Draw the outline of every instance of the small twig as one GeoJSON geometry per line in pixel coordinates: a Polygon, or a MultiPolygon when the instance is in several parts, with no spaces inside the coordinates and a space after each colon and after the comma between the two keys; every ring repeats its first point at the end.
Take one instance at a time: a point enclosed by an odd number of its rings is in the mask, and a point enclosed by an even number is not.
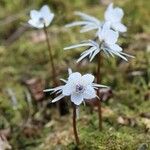
{"type": "Polygon", "coordinates": [[[76,118],[77,118],[76,113],[76,105],[73,104],[73,129],[76,142],[77,145],[79,145],[80,141],[79,143],[79,139],[77,131],[76,118]]]}
{"type": "Polygon", "coordinates": [[[18,28],[5,42],[5,45],[10,45],[18,39],[19,39],[20,36],[26,31],[28,31],[26,30],[30,27],[29,26],[28,24],[24,24],[24,25],[18,28]]]}

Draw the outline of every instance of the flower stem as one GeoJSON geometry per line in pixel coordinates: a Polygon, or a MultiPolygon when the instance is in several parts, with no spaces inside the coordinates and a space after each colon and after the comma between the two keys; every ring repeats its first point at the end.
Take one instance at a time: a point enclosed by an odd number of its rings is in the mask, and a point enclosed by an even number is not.
{"type": "Polygon", "coordinates": [[[52,52],[51,47],[50,40],[48,34],[48,32],[46,26],[44,26],[44,31],[46,38],[47,45],[49,53],[50,61],[52,70],[52,74],[53,82],[54,86],[58,86],[57,80],[56,77],[56,73],[54,63],[52,52]]]}
{"type": "Polygon", "coordinates": [[[76,113],[76,105],[73,104],[73,129],[76,142],[76,143],[78,146],[80,142],[79,141],[78,133],[77,132],[76,119],[77,118],[76,113]]]}
{"type": "MultiPolygon", "coordinates": [[[[101,101],[97,98],[98,105],[97,108],[98,106],[98,110],[99,124],[99,130],[102,130],[102,116],[101,105],[101,101]]],[[[101,58],[101,54],[99,51],[98,55],[98,59],[97,72],[97,84],[101,84],[100,83],[101,80],[100,75],[101,77],[100,72],[101,58]]],[[[98,88],[97,90],[97,94],[100,99],[100,93],[98,88]]]]}

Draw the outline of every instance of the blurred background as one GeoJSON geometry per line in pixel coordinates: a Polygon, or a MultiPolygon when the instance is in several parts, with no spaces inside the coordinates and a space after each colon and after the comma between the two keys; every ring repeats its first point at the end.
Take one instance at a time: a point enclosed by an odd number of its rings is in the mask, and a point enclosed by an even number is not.
{"type": "Polygon", "coordinates": [[[102,91],[103,103],[102,109],[103,113],[103,131],[98,133],[98,122],[96,110],[93,104],[80,107],[80,117],[78,120],[78,128],[81,141],[81,145],[77,148],[74,142],[72,127],[71,113],[72,111],[69,103],[69,99],[65,99],[67,105],[63,105],[59,111],[56,106],[47,103],[50,98],[49,94],[43,94],[43,89],[48,88],[52,86],[51,73],[51,69],[49,63],[49,57],[45,40],[45,36],[42,30],[37,30],[29,27],[27,23],[30,10],[35,9],[39,9],[46,3],[56,15],[48,29],[52,47],[58,78],[66,78],[68,74],[67,70],[69,66],[75,71],[79,71],[82,73],[90,73],[95,74],[96,70],[96,59],[91,64],[86,59],[76,66],[76,60],[81,53],[81,49],[64,52],[63,48],[67,46],[93,37],[93,31],[85,34],[79,33],[79,27],[67,29],[63,26],[72,21],[81,19],[73,15],[75,11],[80,11],[96,17],[103,20],[104,12],[111,0],[27,0],[0,0],[0,150],[10,149],[17,150],[49,150],[53,149],[60,150],[68,150],[77,149],[94,150],[98,149],[103,150],[121,150],[125,149],[130,150],[146,150],[150,149],[150,60],[150,1],[146,0],[114,0],[114,6],[122,7],[125,13],[123,22],[128,28],[127,33],[123,34],[119,40],[119,44],[123,47],[124,51],[135,56],[134,60],[130,58],[128,63],[118,58],[108,58],[104,56],[102,70],[102,83],[111,87],[111,91],[102,91]]]}

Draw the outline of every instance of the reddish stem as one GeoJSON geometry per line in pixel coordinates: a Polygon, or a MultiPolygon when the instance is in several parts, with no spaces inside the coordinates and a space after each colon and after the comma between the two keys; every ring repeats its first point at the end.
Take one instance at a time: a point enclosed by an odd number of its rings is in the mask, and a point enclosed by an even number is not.
{"type": "MultiPolygon", "coordinates": [[[[100,84],[101,80],[100,75],[101,77],[100,72],[100,68],[101,62],[102,56],[101,58],[101,54],[99,51],[98,55],[98,59],[97,72],[97,84],[100,84]]],[[[98,106],[98,110],[99,124],[99,130],[102,130],[102,114],[101,105],[101,101],[97,98],[98,105],[97,108],[98,106]]],[[[100,99],[100,97],[99,88],[98,90],[97,88],[97,94],[100,99]]]]}
{"type": "Polygon", "coordinates": [[[52,74],[53,82],[54,86],[57,86],[58,85],[56,77],[56,73],[55,68],[53,57],[51,48],[50,39],[48,35],[48,32],[46,26],[44,26],[44,31],[46,38],[47,45],[49,53],[50,61],[52,70],[52,74]]]}
{"type": "Polygon", "coordinates": [[[74,135],[77,145],[79,145],[80,141],[79,143],[79,139],[77,131],[76,118],[77,118],[76,113],[76,105],[73,104],[73,127],[74,135]]]}

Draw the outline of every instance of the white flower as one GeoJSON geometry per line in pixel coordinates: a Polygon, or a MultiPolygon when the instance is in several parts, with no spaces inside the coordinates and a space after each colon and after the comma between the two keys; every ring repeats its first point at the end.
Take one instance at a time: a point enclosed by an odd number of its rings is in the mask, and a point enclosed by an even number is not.
{"type": "Polygon", "coordinates": [[[122,48],[117,44],[116,43],[118,39],[119,35],[120,34],[116,31],[111,30],[110,28],[110,24],[111,23],[107,22],[103,25],[102,29],[98,32],[98,36],[101,43],[100,46],[103,51],[104,51],[107,56],[112,55],[112,56],[116,55],[127,61],[127,58],[124,56],[132,57],[134,56],[132,56],[122,52],[122,48]]]}
{"type": "Polygon", "coordinates": [[[87,99],[91,99],[97,97],[95,89],[102,87],[108,87],[106,86],[93,83],[94,79],[94,76],[90,74],[86,74],[82,76],[79,72],[72,73],[70,74],[67,81],[66,80],[62,80],[66,83],[65,85],[50,89],[44,90],[44,92],[48,92],[49,91],[58,93],[56,94],[61,94],[56,97],[56,98],[51,101],[54,102],[55,102],[61,99],[66,96],[70,96],[71,97],[71,101],[76,105],[80,105],[83,101],[87,99]]]}
{"type": "Polygon", "coordinates": [[[99,29],[100,28],[102,23],[96,18],[94,17],[81,12],[75,12],[75,15],[77,15],[81,17],[82,20],[83,18],[83,21],[76,21],[66,25],[66,27],[81,26],[82,26],[82,29],[80,31],[81,33],[89,31],[96,29],[99,29]]]}
{"type": "Polygon", "coordinates": [[[28,22],[30,25],[36,28],[44,28],[45,25],[46,27],[49,26],[49,25],[52,21],[54,17],[54,14],[52,13],[47,5],[44,5],[39,11],[35,10],[31,10],[30,12],[30,16],[31,18],[28,22]]]}
{"type": "Polygon", "coordinates": [[[115,30],[116,31],[122,32],[126,32],[127,31],[127,27],[121,23],[121,21],[123,17],[124,13],[122,9],[118,7],[114,8],[113,7],[113,3],[111,3],[106,10],[104,16],[106,22],[110,22],[111,24],[111,28],[115,30]]]}
{"type": "Polygon", "coordinates": [[[130,57],[134,57],[132,56],[122,52],[122,48],[117,44],[116,43],[118,39],[119,35],[118,32],[114,31],[110,29],[110,23],[106,22],[103,26],[99,31],[97,34],[97,35],[99,38],[99,43],[96,43],[98,42],[92,40],[84,41],[79,44],[77,44],[64,48],[64,50],[69,50],[75,48],[84,47],[88,47],[81,55],[77,62],[79,62],[86,57],[89,56],[90,60],[91,62],[97,54],[102,50],[104,51],[104,52],[107,56],[111,55],[112,56],[116,55],[127,61],[127,58],[124,56],[130,57]]]}

